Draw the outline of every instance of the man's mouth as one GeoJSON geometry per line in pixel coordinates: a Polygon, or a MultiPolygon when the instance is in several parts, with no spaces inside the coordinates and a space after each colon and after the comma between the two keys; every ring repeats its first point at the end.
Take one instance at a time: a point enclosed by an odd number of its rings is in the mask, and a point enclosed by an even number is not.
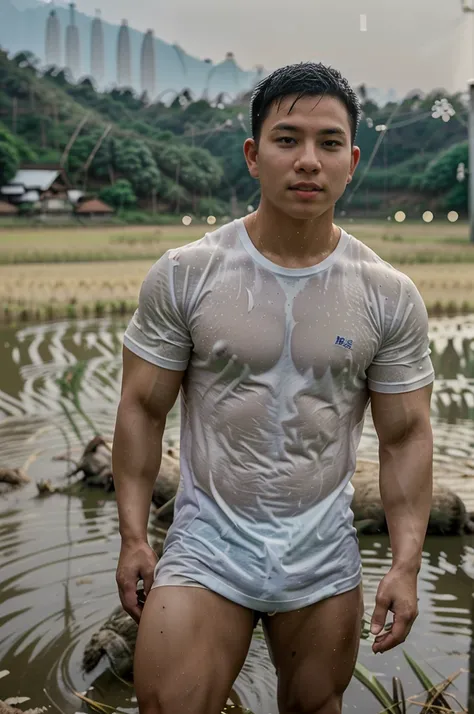
{"type": "Polygon", "coordinates": [[[300,191],[304,192],[313,193],[322,191],[321,187],[317,185],[313,184],[305,184],[301,183],[290,187],[290,190],[296,191],[300,191]]]}

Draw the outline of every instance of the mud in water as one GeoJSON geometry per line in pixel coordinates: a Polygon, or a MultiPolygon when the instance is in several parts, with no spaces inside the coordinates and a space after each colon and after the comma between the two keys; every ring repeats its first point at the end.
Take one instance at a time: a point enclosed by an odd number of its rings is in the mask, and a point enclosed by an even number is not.
{"type": "MultiPolygon", "coordinates": [[[[115,583],[115,568],[119,550],[118,522],[113,494],[85,490],[73,496],[56,495],[39,497],[35,482],[49,479],[53,485],[64,485],[68,464],[53,458],[66,452],[66,434],[77,457],[82,450],[58,406],[59,390],[55,381],[67,367],[82,359],[88,361],[80,400],[105,437],[112,436],[120,385],[121,339],[126,323],[97,320],[0,329],[0,467],[27,467],[31,483],[0,498],[0,669],[10,673],[0,678],[0,697],[31,697],[20,708],[57,705],[67,714],[88,709],[71,691],[87,692],[90,697],[131,712],[136,710],[133,688],[116,678],[103,659],[95,671],[85,677],[80,670],[85,645],[118,604],[115,583]]],[[[474,578],[474,536],[427,539],[420,580],[420,615],[404,649],[422,665],[435,682],[464,669],[450,690],[465,707],[468,694],[468,661],[472,628],[472,594],[474,578]]],[[[437,375],[433,406],[436,460],[445,470],[444,482],[461,496],[470,510],[474,511],[474,317],[431,320],[432,356],[437,375]]],[[[391,564],[387,537],[361,537],[360,542],[364,568],[366,616],[369,620],[378,582],[391,564]]],[[[369,641],[362,641],[359,661],[381,677],[390,692],[392,675],[401,677],[408,697],[422,690],[404,660],[402,649],[377,657],[371,653],[369,641]]],[[[255,644],[242,698],[258,714],[276,711],[268,696],[269,682],[267,669],[260,666],[262,641],[255,644]]],[[[383,707],[354,679],[345,698],[345,710],[374,714],[383,707]]],[[[377,441],[369,416],[358,454],[370,458],[377,458],[377,441]]],[[[168,421],[167,440],[177,444],[179,437],[177,410],[168,421]]],[[[83,422],[84,436],[92,435],[83,422]]],[[[163,537],[158,530],[152,536],[163,537]]]]}

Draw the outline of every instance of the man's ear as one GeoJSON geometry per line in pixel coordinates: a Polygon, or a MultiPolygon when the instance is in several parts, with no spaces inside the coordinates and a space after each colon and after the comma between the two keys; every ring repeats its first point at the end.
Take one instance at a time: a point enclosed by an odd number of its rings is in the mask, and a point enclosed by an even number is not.
{"type": "Polygon", "coordinates": [[[253,138],[248,138],[244,143],[243,149],[245,158],[248,168],[250,174],[252,178],[259,179],[258,158],[258,148],[257,144],[253,138]]]}
{"type": "Polygon", "coordinates": [[[354,146],[352,150],[352,155],[350,172],[347,181],[347,185],[351,182],[356,169],[358,165],[360,160],[361,152],[360,147],[354,146]]]}

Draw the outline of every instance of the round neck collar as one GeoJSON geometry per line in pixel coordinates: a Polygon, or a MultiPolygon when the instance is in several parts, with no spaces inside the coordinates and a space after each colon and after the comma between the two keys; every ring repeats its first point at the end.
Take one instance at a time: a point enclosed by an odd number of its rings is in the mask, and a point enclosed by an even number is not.
{"type": "Polygon", "coordinates": [[[346,248],[350,240],[350,236],[341,227],[341,235],[338,244],[331,254],[318,264],[302,268],[288,268],[275,263],[266,257],[256,248],[249,235],[242,217],[234,221],[241,243],[252,259],[263,267],[273,272],[288,276],[300,277],[312,275],[323,271],[333,265],[346,248]]]}

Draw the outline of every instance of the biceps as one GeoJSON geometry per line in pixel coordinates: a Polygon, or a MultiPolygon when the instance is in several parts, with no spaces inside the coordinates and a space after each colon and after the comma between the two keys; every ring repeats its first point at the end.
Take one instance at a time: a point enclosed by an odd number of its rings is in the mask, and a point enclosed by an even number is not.
{"type": "Polygon", "coordinates": [[[139,403],[153,418],[164,420],[176,401],[185,372],[165,369],[144,360],[124,347],[123,356],[122,402],[139,403]]]}
{"type": "Polygon", "coordinates": [[[394,445],[402,443],[416,433],[424,432],[431,432],[430,415],[430,405],[432,390],[432,385],[410,392],[399,394],[390,394],[371,392],[371,407],[374,424],[381,445],[394,445]]]}

